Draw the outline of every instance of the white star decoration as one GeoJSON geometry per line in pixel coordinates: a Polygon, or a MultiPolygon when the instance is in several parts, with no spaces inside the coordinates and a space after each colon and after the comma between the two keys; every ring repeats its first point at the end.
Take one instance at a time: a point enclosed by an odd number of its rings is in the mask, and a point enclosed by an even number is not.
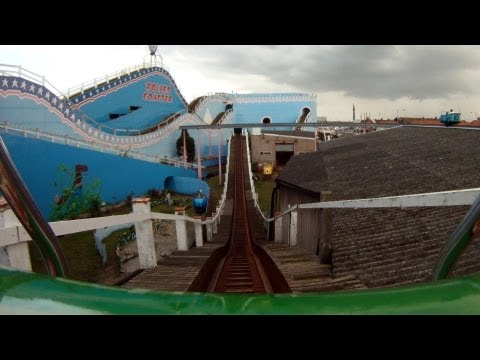
{"type": "Polygon", "coordinates": [[[15,78],[12,82],[12,88],[16,87],[17,88],[18,88],[18,84],[16,79],[15,78]]]}
{"type": "Polygon", "coordinates": [[[52,104],[55,105],[56,105],[57,101],[57,99],[55,96],[52,101],[52,104]]]}
{"type": "Polygon", "coordinates": [[[4,78],[2,82],[2,87],[8,87],[8,80],[4,78]]]}
{"type": "Polygon", "coordinates": [[[67,108],[65,111],[65,112],[68,117],[69,112],[71,111],[67,108]]]}
{"type": "Polygon", "coordinates": [[[43,89],[40,87],[37,93],[37,94],[42,95],[43,95],[43,89]]]}
{"type": "Polygon", "coordinates": [[[60,103],[59,105],[59,109],[62,110],[63,108],[63,103],[60,103]]]}
{"type": "Polygon", "coordinates": [[[30,91],[35,92],[35,87],[32,83],[32,85],[30,85],[30,91]]]}
{"type": "Polygon", "coordinates": [[[50,98],[50,93],[47,91],[46,95],[45,93],[45,97],[48,101],[50,98]]]}
{"type": "Polygon", "coordinates": [[[82,97],[84,100],[86,98],[85,94],[83,94],[82,97]]]}
{"type": "Polygon", "coordinates": [[[75,102],[78,103],[78,98],[77,99],[76,97],[75,102]]]}
{"type": "Polygon", "coordinates": [[[21,85],[21,88],[26,90],[26,85],[27,85],[26,81],[23,81],[21,85]]]}

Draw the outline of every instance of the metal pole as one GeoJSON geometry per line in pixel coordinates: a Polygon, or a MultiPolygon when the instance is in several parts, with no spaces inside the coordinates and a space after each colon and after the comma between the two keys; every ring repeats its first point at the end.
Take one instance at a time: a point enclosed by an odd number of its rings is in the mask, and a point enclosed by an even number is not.
{"type": "Polygon", "coordinates": [[[201,163],[201,159],[200,142],[200,135],[199,137],[200,131],[201,130],[197,129],[197,148],[198,148],[197,152],[198,156],[197,154],[198,160],[197,158],[198,164],[197,173],[198,179],[202,179],[201,163]]]}
{"type": "Polygon", "coordinates": [[[218,152],[219,173],[219,184],[221,187],[222,183],[222,173],[221,158],[221,154],[222,136],[222,131],[223,130],[219,129],[220,133],[219,135],[218,152]]]}
{"type": "Polygon", "coordinates": [[[186,129],[184,129],[183,132],[183,151],[184,169],[184,174],[186,174],[187,162],[187,155],[186,138],[186,129]]]}
{"type": "Polygon", "coordinates": [[[211,159],[213,157],[212,154],[212,150],[211,135],[211,131],[208,131],[209,137],[209,158],[211,159]]]}

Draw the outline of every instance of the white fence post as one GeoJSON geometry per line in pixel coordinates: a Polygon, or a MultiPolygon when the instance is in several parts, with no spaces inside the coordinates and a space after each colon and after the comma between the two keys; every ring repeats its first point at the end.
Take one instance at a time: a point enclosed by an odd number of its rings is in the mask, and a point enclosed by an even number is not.
{"type": "MultiPolygon", "coordinates": [[[[202,224],[198,223],[194,223],[195,237],[196,246],[198,247],[202,247],[203,245],[203,237],[202,224]]],[[[202,219],[201,216],[195,216],[194,218],[199,221],[203,220],[202,219]]]]}
{"type": "MultiPolygon", "coordinates": [[[[283,217],[278,217],[275,221],[275,234],[274,242],[277,243],[282,243],[282,233],[283,235],[282,229],[283,221],[283,217]]],[[[275,215],[276,216],[280,215],[281,214],[280,212],[276,212],[275,215]]]]}
{"type": "MultiPolygon", "coordinates": [[[[187,242],[187,238],[186,221],[184,220],[175,220],[176,231],[177,241],[177,247],[179,251],[187,251],[189,247],[187,242]]],[[[175,215],[185,215],[185,207],[176,207],[175,210],[175,215]]]]}
{"type": "MultiPolygon", "coordinates": [[[[217,234],[217,221],[216,219],[212,222],[212,226],[213,234],[217,234]]],[[[216,213],[212,213],[212,218],[215,218],[216,213]]]]}
{"type": "MultiPolygon", "coordinates": [[[[207,236],[207,241],[212,241],[213,234],[212,223],[208,223],[206,224],[207,236]]],[[[206,217],[207,222],[212,220],[212,217],[206,217]]]]}
{"type": "Polygon", "coordinates": [[[290,213],[290,229],[289,233],[290,235],[289,242],[290,246],[295,246],[297,243],[297,216],[298,214],[296,210],[290,213]]]}
{"type": "MultiPolygon", "coordinates": [[[[157,265],[157,259],[155,249],[153,229],[151,219],[135,223],[136,238],[139,257],[139,264],[141,269],[150,268],[155,268],[157,265]]],[[[134,198],[132,201],[132,209],[134,213],[150,213],[150,198],[134,198]]]]}
{"type": "MultiPolygon", "coordinates": [[[[0,255],[0,264],[21,270],[32,271],[30,256],[29,251],[28,244],[26,241],[9,245],[5,247],[0,249],[3,253],[4,248],[6,253],[6,258],[0,255]]],[[[9,208],[2,210],[0,208],[0,228],[4,228],[17,226],[21,226],[20,222],[15,215],[13,211],[9,208]]]]}

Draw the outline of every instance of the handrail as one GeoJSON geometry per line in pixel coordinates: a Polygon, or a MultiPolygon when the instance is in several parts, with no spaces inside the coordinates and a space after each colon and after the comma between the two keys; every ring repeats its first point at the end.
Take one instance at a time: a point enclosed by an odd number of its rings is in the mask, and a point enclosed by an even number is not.
{"type": "Polygon", "coordinates": [[[215,100],[225,100],[226,96],[227,95],[221,94],[216,93],[214,94],[208,94],[200,96],[203,97],[201,101],[198,102],[193,110],[194,112],[198,112],[199,108],[202,106],[207,106],[208,103],[215,100]]]}
{"type": "Polygon", "coordinates": [[[447,277],[453,265],[454,265],[465,248],[471,240],[473,231],[476,224],[479,224],[480,214],[480,195],[478,195],[475,201],[460,223],[453,232],[440,252],[440,256],[432,276],[433,281],[444,279],[447,277]]]}
{"type": "Polygon", "coordinates": [[[8,202],[13,212],[26,230],[33,236],[36,244],[39,248],[49,274],[55,276],[66,277],[68,273],[65,257],[60,244],[54,233],[41,214],[28,189],[15,166],[5,145],[0,136],[0,189],[8,202]]]}
{"type": "MultiPolygon", "coordinates": [[[[178,124],[184,121],[189,120],[204,124],[203,120],[196,114],[186,112],[172,121],[170,123],[160,127],[155,131],[145,134],[141,134],[134,136],[125,136],[107,133],[102,133],[102,129],[97,129],[81,123],[73,122],[72,123],[75,127],[75,129],[81,131],[85,136],[90,137],[94,136],[97,138],[93,141],[100,146],[104,144],[112,145],[116,145],[121,148],[132,147],[143,147],[143,141],[146,140],[150,141],[155,138],[159,140],[169,135],[178,128],[178,124]],[[137,137],[141,140],[139,142],[137,137]]],[[[37,129],[31,130],[6,122],[4,122],[0,127],[7,129],[20,129],[20,131],[36,131],[48,134],[51,134],[37,129]]]]}
{"type": "Polygon", "coordinates": [[[39,83],[47,89],[63,102],[68,105],[70,110],[74,110],[81,116],[81,120],[88,124],[89,123],[93,123],[95,128],[99,129],[106,128],[113,130],[124,131],[129,131],[126,129],[115,129],[107,125],[101,124],[96,121],[81,110],[71,101],[67,95],[63,92],[57,88],[49,81],[45,79],[45,77],[23,68],[21,65],[16,65],[0,64],[0,75],[21,77],[34,82],[39,83]],[[47,88],[46,85],[50,86],[47,88]]]}
{"type": "MultiPolygon", "coordinates": [[[[96,150],[122,156],[128,156],[135,159],[179,167],[183,167],[186,165],[183,162],[168,158],[150,155],[137,151],[122,148],[118,146],[114,146],[113,144],[99,143],[71,137],[67,135],[59,135],[47,132],[37,129],[31,129],[13,125],[6,123],[0,123],[0,129],[4,129],[6,133],[13,131],[21,134],[25,137],[30,134],[37,139],[42,139],[42,138],[50,140],[54,142],[56,141],[67,145],[80,147],[80,144],[86,148],[96,150]]],[[[198,164],[187,164],[187,168],[196,169],[198,168],[198,164]]],[[[200,167],[204,169],[205,165],[200,167]]]]}
{"type": "MultiPolygon", "coordinates": [[[[141,69],[154,67],[158,66],[156,58],[155,58],[153,63],[149,64],[144,60],[142,64],[138,64],[124,68],[120,70],[93,79],[87,82],[71,87],[64,91],[67,95],[69,97],[79,92],[81,93],[85,90],[91,87],[95,87],[103,82],[108,82],[115,79],[125,75],[130,75],[130,73],[141,69]]],[[[160,67],[170,72],[168,68],[161,62],[159,60],[160,67]]]]}
{"type": "Polygon", "coordinates": [[[258,196],[256,192],[254,183],[253,178],[253,174],[251,170],[251,161],[249,145],[249,136],[248,131],[245,131],[246,134],[247,156],[248,169],[249,177],[250,184],[255,206],[261,215],[264,220],[264,221],[268,222],[273,221],[273,219],[267,218],[263,213],[258,202],[258,196]]]}
{"type": "Polygon", "coordinates": [[[160,122],[146,129],[140,130],[134,130],[139,132],[139,136],[140,135],[146,134],[153,131],[151,130],[154,129],[160,130],[160,128],[170,124],[171,123],[177,118],[178,118],[180,114],[185,113],[189,113],[189,109],[181,109],[172,115],[160,122]]]}
{"type": "MultiPolygon", "coordinates": [[[[212,222],[216,221],[219,216],[221,215],[221,211],[225,205],[226,195],[228,188],[229,169],[231,149],[231,142],[232,136],[231,134],[228,140],[227,159],[226,167],[225,180],[223,184],[223,189],[220,206],[220,211],[217,212],[215,216],[211,219],[211,223],[212,222]]],[[[219,158],[219,161],[221,161],[221,158],[219,158]]]]}
{"type": "MultiPolygon", "coordinates": [[[[71,111],[75,110],[80,117],[80,120],[101,131],[104,129],[109,129],[115,136],[119,132],[123,132],[127,134],[132,133],[136,133],[140,134],[142,130],[136,129],[121,129],[112,127],[98,122],[86,114],[75,104],[69,99],[72,94],[72,89],[77,92],[80,88],[83,91],[85,85],[88,87],[93,86],[97,87],[97,81],[108,79],[107,81],[129,74],[132,72],[145,68],[150,68],[150,65],[144,62],[145,63],[126,68],[101,78],[96,78],[89,82],[73,88],[70,88],[66,91],[62,91],[55,87],[52,83],[45,79],[45,77],[28,70],[19,65],[0,64],[0,75],[16,76],[25,78],[25,79],[39,83],[56,96],[68,106],[71,111]],[[49,88],[45,87],[48,83],[49,88]]],[[[167,71],[176,89],[185,103],[186,103],[171,75],[167,67],[163,66],[161,67],[167,71]]],[[[155,66],[157,65],[155,61],[155,66]]]]}

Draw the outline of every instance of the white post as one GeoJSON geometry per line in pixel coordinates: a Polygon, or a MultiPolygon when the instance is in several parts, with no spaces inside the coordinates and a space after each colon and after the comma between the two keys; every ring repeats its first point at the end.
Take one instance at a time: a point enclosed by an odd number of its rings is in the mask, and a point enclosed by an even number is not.
{"type": "MultiPolygon", "coordinates": [[[[195,236],[196,246],[198,247],[202,247],[203,245],[203,239],[202,224],[198,223],[194,223],[195,236]]],[[[200,221],[201,221],[201,217],[197,216],[194,218],[200,221]]]]}
{"type": "Polygon", "coordinates": [[[295,246],[297,243],[297,211],[291,211],[290,214],[291,214],[290,221],[290,237],[289,242],[290,246],[295,246]]]}
{"type": "MultiPolygon", "coordinates": [[[[21,242],[9,245],[5,247],[7,259],[5,259],[7,263],[0,261],[0,263],[7,266],[17,269],[21,270],[32,271],[29,250],[27,242],[21,242]]],[[[0,228],[4,228],[17,226],[21,226],[20,222],[17,218],[12,210],[8,208],[3,211],[0,210],[0,228]]],[[[0,260],[2,259],[0,256],[0,260]]]]}
{"type": "MultiPolygon", "coordinates": [[[[207,241],[212,241],[213,234],[212,227],[212,223],[208,223],[206,224],[207,234],[207,241]]],[[[207,217],[206,219],[207,221],[211,221],[212,219],[212,217],[207,217]]]]}
{"type": "MultiPolygon", "coordinates": [[[[217,234],[217,219],[216,219],[212,222],[213,234],[217,234]]],[[[212,218],[215,218],[216,213],[212,213],[212,218]]]]}
{"type": "MultiPolygon", "coordinates": [[[[184,220],[175,220],[176,231],[177,241],[177,246],[179,251],[186,251],[189,249],[187,241],[187,236],[186,221],[184,220]]],[[[185,215],[185,207],[178,207],[176,208],[175,209],[175,215],[185,215]]]]}
{"type": "MultiPolygon", "coordinates": [[[[282,231],[283,217],[280,217],[275,220],[275,231],[274,236],[275,234],[274,242],[277,243],[282,243],[282,236],[283,232],[282,231]]],[[[279,212],[275,213],[275,216],[277,216],[281,214],[282,213],[279,212]]]]}
{"type": "MultiPolygon", "coordinates": [[[[141,269],[150,268],[155,268],[157,265],[157,259],[155,250],[153,228],[151,219],[135,223],[137,246],[139,257],[139,264],[141,269]]],[[[134,213],[150,213],[150,198],[136,198],[132,200],[132,209],[134,213]]]]}

